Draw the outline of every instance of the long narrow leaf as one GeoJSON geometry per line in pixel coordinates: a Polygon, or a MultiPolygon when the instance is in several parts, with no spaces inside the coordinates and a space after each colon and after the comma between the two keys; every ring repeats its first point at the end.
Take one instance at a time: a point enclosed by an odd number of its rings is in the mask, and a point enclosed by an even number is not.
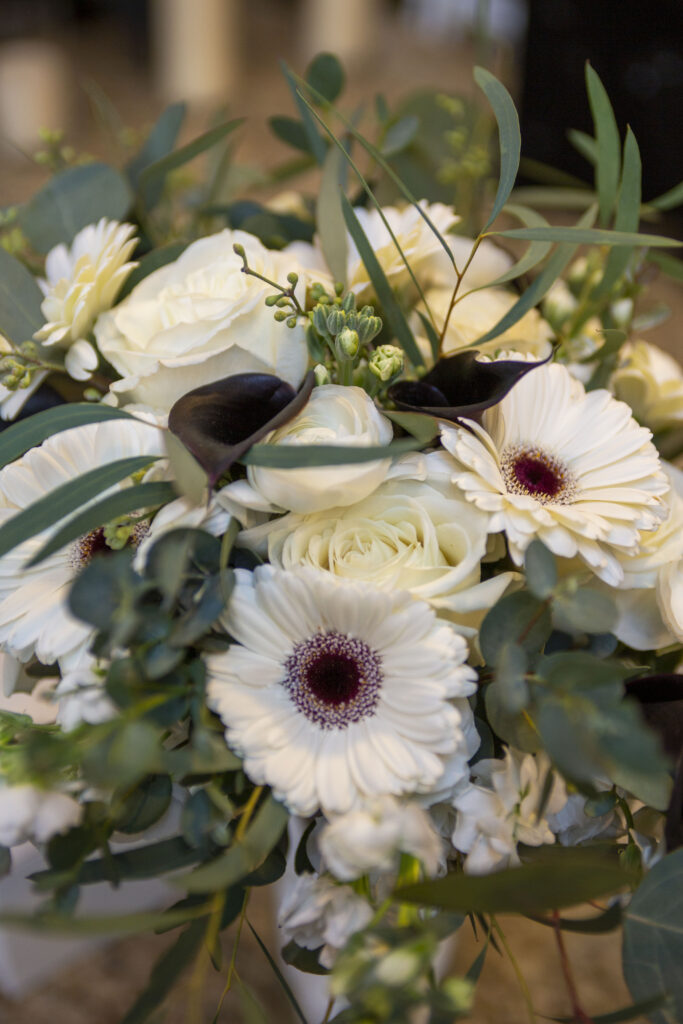
{"type": "Polygon", "coordinates": [[[172,171],[183,165],[214,146],[243,123],[244,118],[237,118],[209,130],[185,145],[148,165],[139,175],[139,191],[148,190],[152,183],[164,179],[172,171]]]}
{"type": "MultiPolygon", "coordinates": [[[[482,337],[473,343],[473,347],[493,339],[503,333],[512,326],[529,310],[538,303],[555,281],[562,273],[573,257],[578,246],[575,244],[565,243],[558,246],[556,250],[550,258],[543,270],[519,299],[503,317],[482,337]]],[[[597,209],[594,204],[584,215],[578,223],[584,227],[592,222],[596,215],[597,209]]]]}
{"type": "MultiPolygon", "coordinates": [[[[471,291],[479,290],[485,287],[494,287],[516,279],[536,266],[547,256],[552,246],[552,242],[534,241],[529,246],[520,259],[507,271],[491,282],[471,291]]],[[[527,227],[543,227],[548,226],[547,220],[537,212],[517,203],[507,203],[504,210],[521,220],[527,227]]]]}
{"type": "Polygon", "coordinates": [[[567,133],[567,138],[577,151],[590,163],[594,166],[597,164],[598,156],[597,144],[595,139],[586,133],[575,129],[569,129],[567,133]]]}
{"type": "Polygon", "coordinates": [[[211,909],[208,903],[161,912],[121,914],[89,916],[81,918],[54,913],[20,913],[9,911],[0,913],[0,925],[25,929],[50,934],[59,934],[81,936],[119,934],[130,934],[153,931],[157,928],[168,928],[177,926],[187,921],[206,916],[211,909]]]}
{"type": "Polygon", "coordinates": [[[343,157],[347,154],[341,145],[339,148],[331,147],[325,157],[316,208],[319,239],[323,254],[335,280],[346,285],[348,246],[347,237],[341,203],[341,187],[340,174],[343,157]]]}
{"type": "Polygon", "coordinates": [[[420,448],[421,444],[411,438],[403,438],[384,446],[374,446],[294,445],[275,445],[263,444],[255,445],[239,461],[247,465],[284,469],[321,466],[348,465],[395,457],[420,448]]]}
{"type": "Polygon", "coordinates": [[[607,224],[615,204],[620,177],[620,156],[621,146],[619,132],[615,116],[607,93],[598,75],[587,61],[586,68],[586,84],[590,106],[594,122],[597,147],[597,161],[595,171],[596,190],[598,194],[600,219],[603,226],[607,224]]]}
{"type": "MultiPolygon", "coordinates": [[[[346,148],[320,117],[304,96],[300,94],[303,101],[309,108],[311,113],[319,122],[337,148],[351,167],[356,175],[368,197],[379,214],[381,220],[402,260],[415,287],[430,317],[431,315],[425,294],[411,267],[409,262],[380,204],[376,198],[368,182],[346,148]]],[[[450,261],[454,261],[452,255],[449,250],[450,261]]],[[[334,270],[328,258],[328,265],[334,270]]]]}
{"type": "Polygon", "coordinates": [[[518,115],[513,101],[506,88],[485,68],[477,66],[474,70],[475,81],[484,92],[494,112],[498,126],[500,153],[500,173],[498,187],[491,214],[483,228],[484,232],[495,220],[508,200],[516,179],[519,167],[521,147],[521,139],[518,115]]]}
{"type": "Polygon", "coordinates": [[[683,203],[683,181],[660,196],[650,201],[648,205],[660,210],[664,211],[675,208],[683,203]]]}
{"type": "MultiPolygon", "coordinates": [[[[419,204],[416,198],[391,167],[380,151],[359,132],[353,123],[331,104],[328,104],[324,97],[305,81],[297,76],[292,76],[303,90],[309,92],[317,101],[325,103],[328,109],[340,119],[349,133],[376,162],[393,182],[407,201],[414,206],[419,214],[439,241],[447,255],[450,262],[453,263],[453,255],[447,243],[427,213],[419,204]]],[[[310,108],[300,93],[299,97],[306,108],[310,108]]]]}
{"type": "Polygon", "coordinates": [[[80,514],[72,517],[62,528],[53,534],[47,542],[33,557],[27,564],[27,568],[33,567],[70,542],[119,517],[136,511],[161,505],[176,498],[176,492],[172,483],[165,481],[156,481],[122,489],[89,506],[80,514]]]}
{"type": "Polygon", "coordinates": [[[35,279],[26,267],[0,246],[0,332],[13,342],[20,344],[32,338],[34,333],[43,325],[44,319],[40,309],[43,295],[35,279]]]}
{"type": "Polygon", "coordinates": [[[674,280],[683,281],[683,261],[676,258],[667,253],[659,252],[654,252],[648,253],[648,261],[655,264],[666,274],[674,280]]]}
{"type": "Polygon", "coordinates": [[[21,543],[48,528],[61,519],[79,509],[87,502],[101,494],[104,490],[148,466],[156,460],[157,456],[144,455],[117,460],[104,466],[98,467],[52,490],[43,497],[4,523],[0,528],[0,556],[4,555],[21,543]]]}
{"type": "Polygon", "coordinates": [[[513,190],[511,196],[512,202],[550,209],[581,210],[585,209],[595,201],[597,195],[590,189],[537,186],[522,186],[513,190]]]}
{"type": "Polygon", "coordinates": [[[510,229],[490,232],[486,234],[526,240],[538,240],[554,242],[571,242],[577,244],[586,244],[616,246],[637,246],[671,248],[683,246],[683,242],[664,236],[595,228],[591,229],[567,226],[552,226],[548,227],[510,229]]]}
{"type": "Polygon", "coordinates": [[[259,946],[283,990],[292,1008],[302,1024],[308,1024],[302,1010],[291,988],[279,967],[249,920],[247,922],[250,929],[259,946]]]}
{"type": "Polygon", "coordinates": [[[191,923],[178,937],[171,947],[165,951],[152,968],[148,984],[125,1015],[120,1024],[144,1024],[162,1004],[177,982],[179,977],[194,961],[202,946],[206,931],[206,922],[200,919],[191,923]]]}
{"type": "MultiPolygon", "coordinates": [[[[639,1020],[660,1009],[666,1008],[670,998],[666,994],[662,994],[610,1013],[591,1017],[592,1024],[625,1024],[625,1022],[639,1020]]],[[[577,1017],[553,1017],[549,1019],[560,1024],[573,1024],[577,1017]]]]}
{"type": "Polygon", "coordinates": [[[353,209],[346,196],[342,195],[342,208],[345,222],[369,276],[385,317],[399,343],[414,366],[424,365],[424,361],[405,317],[394,295],[390,285],[353,209]]]}
{"type": "Polygon", "coordinates": [[[318,164],[322,166],[324,162],[327,148],[317,129],[307,104],[303,100],[297,85],[305,84],[320,102],[327,103],[324,97],[296,76],[292,72],[284,61],[280,61],[280,66],[298,109],[308,141],[310,150],[318,164]]]}
{"type": "Polygon", "coordinates": [[[11,426],[0,434],[0,468],[14,461],[31,448],[38,445],[47,438],[62,431],[78,426],[115,419],[135,419],[129,413],[117,408],[89,403],[74,403],[57,406],[36,414],[11,426]]]}
{"type": "MultiPolygon", "coordinates": [[[[614,226],[616,230],[624,233],[637,232],[641,199],[642,166],[638,144],[629,125],[625,139],[621,181],[618,195],[614,226]]],[[[595,290],[594,297],[598,297],[608,293],[624,273],[633,254],[633,247],[619,246],[612,249],[607,259],[602,279],[595,290]]]]}

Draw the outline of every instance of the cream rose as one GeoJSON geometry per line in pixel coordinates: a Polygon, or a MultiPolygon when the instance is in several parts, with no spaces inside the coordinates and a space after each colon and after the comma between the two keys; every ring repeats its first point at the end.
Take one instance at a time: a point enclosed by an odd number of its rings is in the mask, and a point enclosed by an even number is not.
{"type": "Polygon", "coordinates": [[[426,455],[410,455],[398,460],[383,483],[371,495],[347,507],[336,507],[315,514],[289,515],[241,534],[240,543],[266,554],[273,565],[289,570],[301,565],[315,568],[347,581],[365,581],[384,590],[407,590],[445,614],[464,635],[473,636],[484,612],[494,604],[510,583],[513,575],[507,572],[481,583],[481,562],[487,555],[486,515],[464,499],[451,483],[451,457],[439,452],[426,455]]]}
{"type": "MultiPolygon", "coordinates": [[[[475,343],[493,327],[509,310],[518,299],[514,294],[502,288],[493,287],[471,292],[456,302],[450,314],[442,348],[442,355],[450,355],[475,343]]],[[[531,309],[511,327],[494,339],[477,346],[480,352],[493,356],[502,349],[528,354],[537,359],[543,359],[550,354],[552,330],[536,309],[531,309]]],[[[437,288],[426,293],[425,298],[438,330],[442,327],[451,302],[452,288],[437,288]]],[[[426,339],[420,339],[420,346],[426,358],[431,362],[431,349],[426,339]]],[[[417,334],[421,334],[421,326],[416,318],[414,325],[417,334]]]]}
{"type": "MultiPolygon", "coordinates": [[[[280,469],[248,467],[247,480],[229,484],[218,493],[219,501],[242,522],[250,521],[244,510],[273,511],[316,512],[336,506],[345,506],[366,497],[385,479],[392,461],[388,458],[361,463],[326,467],[280,469]]],[[[392,424],[378,409],[363,389],[353,386],[323,385],[314,389],[307,405],[290,423],[272,433],[266,440],[271,444],[289,445],[385,446],[389,444],[393,436],[392,424]]]]}
{"type": "Polygon", "coordinates": [[[683,424],[683,370],[676,359],[656,346],[644,341],[627,342],[620,350],[619,363],[609,385],[616,397],[630,405],[637,419],[654,431],[665,429],[683,424]]]}
{"type": "MultiPolygon", "coordinates": [[[[261,280],[241,272],[242,260],[232,251],[235,242],[244,246],[250,267],[272,280],[285,283],[288,272],[301,270],[293,256],[267,250],[255,237],[240,231],[227,230],[192,243],[178,259],[147,276],[118,306],[100,317],[95,326],[95,338],[102,353],[122,377],[110,390],[127,401],[141,402],[156,410],[168,411],[172,404],[189,390],[229,375],[250,371],[273,373],[297,387],[305,374],[308,358],[304,325],[290,329],[274,320],[272,308],[265,306],[265,299],[274,290],[261,280]]],[[[303,270],[297,293],[300,300],[304,298],[305,274],[303,270]]]]}

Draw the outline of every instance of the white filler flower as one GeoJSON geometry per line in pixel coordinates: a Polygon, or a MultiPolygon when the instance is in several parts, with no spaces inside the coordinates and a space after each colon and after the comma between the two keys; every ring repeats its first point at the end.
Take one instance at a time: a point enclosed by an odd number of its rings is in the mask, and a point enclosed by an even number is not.
{"type": "Polygon", "coordinates": [[[30,784],[0,786],[0,846],[11,847],[27,841],[46,842],[54,835],[66,832],[80,822],[82,815],[82,807],[73,797],[55,790],[44,790],[30,784]]]}
{"type": "MultiPolygon", "coordinates": [[[[66,602],[70,585],[82,567],[95,553],[106,549],[102,528],[62,548],[31,569],[24,565],[42,546],[52,532],[64,524],[62,519],[54,527],[22,543],[0,559],[0,644],[11,654],[24,662],[34,655],[45,664],[58,660],[70,666],[84,655],[93,632],[91,627],[71,615],[66,602]]],[[[55,435],[0,471],[0,523],[5,523],[56,488],[73,480],[88,471],[126,457],[164,455],[163,432],[151,423],[117,420],[73,428],[55,435]]]]}
{"type": "Polygon", "coordinates": [[[452,479],[476,506],[490,514],[489,531],[505,531],[513,559],[520,565],[527,547],[536,536],[556,555],[569,558],[579,555],[601,579],[613,586],[622,583],[624,573],[617,554],[638,552],[640,530],[654,530],[667,513],[660,499],[669,486],[648,430],[637,425],[628,406],[601,389],[587,393],[565,367],[554,363],[530,371],[499,404],[483,413],[483,427],[468,421],[466,427],[442,426],[442,442],[460,464],[452,479]]]}
{"type": "Polygon", "coordinates": [[[66,371],[77,380],[86,380],[97,365],[97,354],[86,338],[99,314],[111,307],[125,279],[136,264],[128,261],[137,243],[133,225],[102,219],[96,224],[88,225],[76,235],[70,247],[60,244],[47,253],[45,269],[46,279],[38,281],[45,297],[40,307],[47,323],[33,336],[47,346],[57,345],[68,350],[65,359],[66,371]]]}
{"type": "Polygon", "coordinates": [[[351,935],[365,927],[372,920],[373,912],[371,905],[349,886],[336,884],[331,879],[310,874],[303,874],[296,877],[278,912],[278,926],[282,931],[283,943],[293,941],[300,947],[313,950],[323,947],[319,959],[323,966],[331,968],[339,952],[346,944],[351,935]]]}
{"type": "Polygon", "coordinates": [[[436,616],[430,607],[404,592],[385,593],[363,584],[341,584],[313,570],[283,572],[264,565],[252,574],[238,570],[236,586],[222,623],[238,644],[208,659],[208,704],[225,722],[227,743],[244,757],[245,770],[256,783],[268,784],[293,812],[307,817],[321,808],[325,814],[342,814],[373,796],[428,791],[440,780],[448,757],[467,745],[463,723],[470,710],[464,698],[475,692],[475,672],[464,664],[467,652],[466,642],[436,616]]]}

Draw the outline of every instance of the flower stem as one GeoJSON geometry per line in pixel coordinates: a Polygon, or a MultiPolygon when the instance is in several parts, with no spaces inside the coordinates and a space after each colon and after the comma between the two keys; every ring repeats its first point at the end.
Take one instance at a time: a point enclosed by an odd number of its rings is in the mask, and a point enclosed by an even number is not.
{"type": "Polygon", "coordinates": [[[495,916],[491,914],[491,924],[510,962],[518,982],[525,1004],[530,1024],[535,1024],[536,1020],[536,1015],[534,1010],[530,991],[519,966],[508,944],[504,934],[495,916]]]}
{"type": "Polygon", "coordinates": [[[257,786],[252,792],[243,810],[235,832],[235,841],[238,842],[243,839],[250,821],[263,790],[263,786],[257,786]]]}
{"type": "Polygon", "coordinates": [[[554,930],[563,974],[568,994],[570,999],[573,1017],[575,1024],[593,1024],[592,1020],[581,1007],[562,933],[559,911],[553,911],[552,916],[554,930]]]}
{"type": "Polygon", "coordinates": [[[479,235],[475,240],[471,251],[461,271],[454,266],[456,277],[456,281],[450,301],[449,305],[439,337],[439,355],[441,352],[451,314],[456,303],[460,287],[465,274],[471,263],[480,244],[483,239],[483,235],[479,235]]]}

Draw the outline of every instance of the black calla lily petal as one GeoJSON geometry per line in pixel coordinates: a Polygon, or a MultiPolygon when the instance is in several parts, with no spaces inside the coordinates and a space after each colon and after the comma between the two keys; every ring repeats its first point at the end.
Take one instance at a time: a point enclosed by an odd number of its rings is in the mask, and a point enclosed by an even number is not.
{"type": "Polygon", "coordinates": [[[197,388],[182,396],[171,408],[168,423],[169,428],[181,441],[207,473],[211,487],[229,467],[269,432],[287,423],[306,405],[316,381],[312,371],[307,374],[298,392],[286,382],[273,375],[257,373],[244,373],[236,374],[197,388]]]}
{"type": "Polygon", "coordinates": [[[485,362],[477,360],[478,351],[469,349],[439,360],[421,381],[400,381],[390,387],[388,394],[399,410],[423,412],[443,420],[457,421],[462,418],[476,419],[483,411],[501,401],[512,388],[525,374],[548,361],[551,357],[535,362],[508,360],[485,362]]]}
{"type": "Polygon", "coordinates": [[[666,752],[675,762],[674,783],[665,822],[665,841],[668,852],[683,846],[683,674],[672,673],[648,676],[629,681],[626,685],[626,693],[638,700],[645,720],[659,734],[666,752]]]}

